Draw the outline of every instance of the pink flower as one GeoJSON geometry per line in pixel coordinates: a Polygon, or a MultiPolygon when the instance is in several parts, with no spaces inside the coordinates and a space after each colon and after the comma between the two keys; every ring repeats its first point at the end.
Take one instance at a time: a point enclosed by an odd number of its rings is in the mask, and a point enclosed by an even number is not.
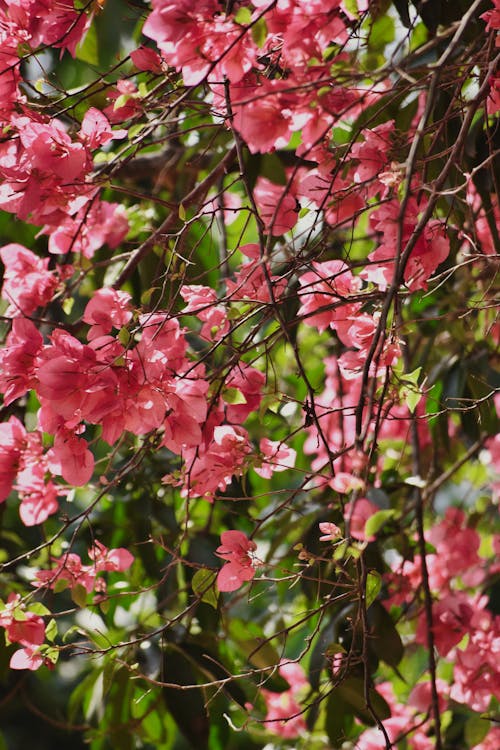
{"type": "MultiPolygon", "coordinates": [[[[398,233],[400,205],[398,201],[394,200],[384,204],[370,215],[370,223],[376,232],[381,233],[382,237],[379,245],[368,257],[370,264],[360,273],[360,277],[377,285],[384,291],[392,282],[395,270],[396,248],[398,244],[398,233]]],[[[421,233],[411,253],[404,270],[404,281],[411,291],[427,288],[427,280],[449,254],[449,240],[446,235],[445,227],[439,220],[430,220],[421,233]]],[[[418,223],[420,213],[425,209],[425,203],[419,205],[413,197],[408,203],[402,226],[402,243],[404,248],[418,223]]]]}
{"type": "Polygon", "coordinates": [[[18,87],[20,76],[20,71],[19,58],[17,52],[17,44],[14,40],[10,40],[4,35],[2,41],[2,47],[0,50],[0,101],[2,101],[4,117],[11,113],[20,94],[18,87]]]}
{"type": "MultiPolygon", "coordinates": [[[[458,591],[447,593],[432,605],[434,642],[437,650],[441,656],[446,656],[453,647],[460,643],[462,639],[471,629],[471,621],[475,610],[479,608],[478,602],[473,600],[466,592],[458,591]]],[[[423,611],[419,617],[416,635],[416,642],[423,645],[427,645],[427,624],[423,611]]]]}
{"type": "Polygon", "coordinates": [[[94,107],[90,107],[83,119],[80,132],[80,137],[88,146],[92,151],[114,139],[118,139],[126,137],[129,132],[125,129],[113,131],[108,120],[104,114],[94,107]]]}
{"type": "Polygon", "coordinates": [[[268,302],[272,299],[269,287],[269,281],[273,289],[273,296],[276,300],[281,297],[287,287],[287,280],[271,274],[270,265],[261,262],[259,245],[252,243],[239,247],[240,252],[251,260],[242,264],[239,271],[234,274],[234,281],[229,278],[226,282],[228,296],[233,300],[244,300],[268,302]]]}
{"type": "Polygon", "coordinates": [[[127,292],[119,291],[106,287],[96,291],[86,307],[84,313],[83,320],[91,326],[88,336],[89,341],[107,334],[111,332],[112,328],[120,329],[121,327],[126,326],[132,317],[132,313],[130,309],[130,296],[127,292]]]}
{"type": "Polygon", "coordinates": [[[371,129],[366,129],[361,132],[365,140],[354,144],[351,150],[352,157],[360,161],[354,172],[354,181],[359,183],[371,180],[379,174],[388,161],[388,154],[391,147],[391,141],[390,137],[394,130],[394,121],[391,120],[371,129]]]}
{"type": "Polygon", "coordinates": [[[246,430],[241,427],[234,427],[227,425],[218,425],[213,428],[213,436],[207,440],[207,450],[202,450],[197,446],[184,451],[186,471],[185,486],[183,490],[183,496],[203,496],[208,500],[212,500],[215,492],[218,490],[225,491],[233,476],[241,476],[247,462],[247,457],[252,451],[246,430]]]}
{"type": "Polygon", "coordinates": [[[299,293],[301,304],[298,315],[303,317],[303,322],[307,325],[317,327],[321,333],[329,327],[337,328],[340,321],[345,321],[350,316],[356,317],[359,312],[359,304],[346,303],[346,298],[358,292],[361,286],[359,279],[353,275],[346,264],[338,259],[321,263],[313,261],[311,265],[314,270],[307,272],[300,277],[299,281],[301,288],[299,293]]]}
{"type": "Polygon", "coordinates": [[[469,574],[481,561],[478,552],[480,544],[480,538],[478,533],[475,529],[467,527],[465,515],[463,511],[457,508],[448,508],[444,519],[425,533],[426,539],[434,545],[439,559],[439,565],[443,574],[449,579],[461,573],[469,574]]]}
{"type": "Polygon", "coordinates": [[[97,540],[93,547],[89,549],[88,554],[93,563],[89,565],[83,565],[80,556],[74,553],[67,553],[60,558],[51,558],[55,566],[49,570],[39,570],[36,575],[36,581],[34,585],[38,588],[45,586],[54,589],[58,581],[65,581],[70,589],[81,584],[89,593],[95,589],[101,592],[105,591],[105,582],[100,578],[96,580],[97,575],[103,572],[123,572],[131,566],[135,558],[127,549],[119,548],[110,550],[97,540]]]}
{"type": "Polygon", "coordinates": [[[55,567],[48,570],[39,570],[36,574],[36,580],[33,585],[39,588],[47,586],[53,590],[59,581],[65,581],[67,585],[71,589],[78,585],[82,585],[89,594],[94,588],[97,571],[95,566],[91,566],[83,565],[81,561],[80,556],[74,553],[66,553],[60,558],[51,558],[55,567]]]}
{"type": "Polygon", "coordinates": [[[80,10],[75,9],[73,0],[57,0],[57,2],[35,2],[14,4],[19,14],[21,8],[26,9],[23,19],[23,32],[30,40],[30,46],[33,50],[41,44],[67,50],[75,58],[76,48],[85,35],[91,23],[92,15],[88,15],[80,10]]]}
{"type": "Polygon", "coordinates": [[[0,424],[0,502],[4,501],[9,494],[19,469],[23,449],[25,445],[26,434],[23,424],[15,417],[11,416],[7,422],[0,424]]]}
{"type": "Polygon", "coordinates": [[[5,267],[4,280],[2,291],[3,297],[9,301],[8,315],[30,314],[38,308],[47,305],[51,300],[59,282],[55,273],[48,270],[49,259],[41,259],[28,249],[17,243],[11,243],[0,248],[0,256],[5,267]]]}
{"type": "Polygon", "coordinates": [[[465,650],[456,649],[455,654],[454,681],[450,693],[450,697],[457,702],[464,703],[475,711],[482,712],[488,709],[492,695],[500,701],[500,616],[493,617],[489,612],[485,612],[485,621],[470,636],[465,650]]]}
{"type": "Polygon", "coordinates": [[[62,429],[58,431],[55,437],[54,445],[51,451],[51,462],[50,467],[53,472],[61,475],[68,484],[75,486],[82,486],[88,483],[92,476],[94,467],[94,458],[85,440],[72,434],[67,430],[62,429]]]}
{"type": "MultiPolygon", "coordinates": [[[[500,30],[500,8],[497,0],[493,0],[494,8],[485,12],[480,16],[483,20],[487,22],[486,30],[500,30]]],[[[499,46],[499,41],[497,38],[497,46],[499,46]]]]}
{"type": "Polygon", "coordinates": [[[366,537],[365,532],[365,525],[367,520],[380,509],[366,498],[358,498],[354,503],[350,502],[345,506],[344,517],[349,526],[350,535],[355,539],[362,541],[370,542],[376,540],[374,535],[366,537]]]}
{"type": "Polygon", "coordinates": [[[262,477],[269,479],[274,472],[281,472],[294,467],[296,458],[296,451],[280,441],[270,441],[267,437],[260,440],[260,451],[264,458],[261,466],[254,466],[255,472],[262,477]]]}
{"type": "Polygon", "coordinates": [[[206,215],[211,216],[216,215],[220,215],[226,225],[230,225],[237,219],[242,208],[242,201],[238,194],[225,191],[221,195],[216,198],[212,198],[203,205],[201,212],[206,215]]]}
{"type": "Polygon", "coordinates": [[[250,151],[254,153],[260,152],[264,153],[286,146],[291,136],[291,117],[284,107],[283,96],[280,95],[280,89],[284,88],[288,82],[276,80],[264,80],[259,86],[259,96],[251,95],[257,86],[255,80],[248,76],[238,85],[233,87],[234,95],[233,105],[234,119],[234,126],[246,142],[250,151]]]}
{"type": "Polygon", "coordinates": [[[323,535],[319,537],[319,541],[332,541],[336,539],[341,536],[341,531],[337,525],[333,523],[327,522],[319,523],[319,528],[323,535]]]}
{"type": "MultiPolygon", "coordinates": [[[[408,704],[419,712],[425,714],[430,711],[431,701],[431,683],[428,681],[419,683],[412,690],[408,698],[408,704]]],[[[436,684],[438,695],[439,710],[442,714],[446,710],[447,702],[447,698],[449,691],[449,686],[444,680],[437,678],[436,684]]]]}
{"type": "Polygon", "coordinates": [[[209,287],[201,285],[183,285],[180,290],[181,295],[187,303],[187,307],[183,309],[182,313],[194,313],[198,319],[204,323],[200,332],[200,336],[208,340],[218,340],[228,332],[229,328],[229,324],[225,308],[221,305],[217,304],[218,300],[215,290],[209,287]]]}
{"type": "Polygon", "coordinates": [[[231,530],[222,532],[221,537],[222,544],[216,549],[216,554],[227,562],[220,570],[217,577],[217,584],[220,591],[225,592],[229,592],[237,590],[243,583],[250,580],[254,577],[255,573],[254,561],[251,555],[257,547],[253,540],[249,540],[243,532],[231,530]]]}
{"type": "Polygon", "coordinates": [[[153,11],[149,16],[143,28],[143,33],[156,41],[159,48],[168,64],[182,70],[185,85],[195,85],[201,82],[208,73],[212,73],[212,78],[219,82],[227,76],[232,83],[239,81],[252,66],[256,56],[256,48],[249,36],[241,34],[241,28],[230,19],[219,13],[221,9],[214,0],[201,0],[194,4],[188,0],[178,0],[166,3],[161,0],[153,2],[153,11]]]}
{"type": "Polygon", "coordinates": [[[20,474],[17,481],[16,488],[22,501],[19,510],[22,522],[28,527],[42,523],[52,514],[58,511],[59,505],[57,500],[59,492],[57,487],[50,479],[46,479],[44,461],[40,461],[36,464],[33,464],[25,468],[20,474]]]}
{"type": "Polygon", "coordinates": [[[6,627],[7,635],[12,642],[18,642],[24,645],[31,645],[29,644],[39,645],[44,642],[45,626],[42,618],[30,612],[24,613],[26,619],[18,620],[14,617],[6,627]]]}
{"type": "Polygon", "coordinates": [[[75,180],[83,180],[84,174],[92,169],[89,154],[82,143],[72,141],[62,122],[55,119],[48,122],[39,122],[27,117],[20,117],[18,121],[19,132],[21,143],[30,159],[32,169],[39,170],[47,175],[56,176],[66,183],[71,183],[75,180]]]}
{"type": "Polygon", "coordinates": [[[137,69],[143,71],[149,71],[158,74],[162,72],[162,61],[160,55],[153,49],[143,45],[130,53],[131,60],[137,69]]]}
{"type": "MultiPolygon", "coordinates": [[[[388,682],[377,685],[377,690],[389,705],[391,710],[391,717],[383,722],[385,729],[394,748],[399,747],[401,738],[409,733],[408,746],[415,750],[432,750],[434,743],[427,735],[428,723],[422,724],[413,719],[412,712],[406,704],[399,703],[394,694],[392,687],[388,682]],[[412,724],[416,725],[412,729],[412,724]]],[[[386,746],[385,738],[378,728],[372,728],[362,733],[356,744],[356,750],[384,750],[386,746]]]]}
{"type": "Polygon", "coordinates": [[[320,165],[316,170],[310,170],[298,186],[298,195],[307,198],[324,211],[325,221],[332,226],[339,225],[347,222],[352,223],[357,211],[363,209],[365,204],[362,194],[351,178],[346,180],[338,174],[333,178],[331,171],[323,169],[320,165]]]}
{"type": "Polygon", "coordinates": [[[35,671],[44,663],[45,659],[40,654],[38,650],[29,647],[25,647],[16,651],[11,657],[9,665],[11,669],[20,670],[29,669],[27,670],[35,671]]]}
{"type": "Polygon", "coordinates": [[[96,568],[100,571],[122,572],[128,569],[132,564],[134,560],[134,556],[129,551],[124,548],[108,549],[101,543],[96,541],[93,548],[89,549],[89,557],[94,561],[96,568]]]}
{"type": "Polygon", "coordinates": [[[265,722],[269,731],[284,738],[292,739],[297,737],[307,728],[298,699],[299,693],[309,685],[301,665],[294,663],[285,663],[280,666],[279,673],[290,685],[290,689],[281,693],[277,693],[267,690],[262,690],[267,708],[265,722]]]}
{"type": "Polygon", "coordinates": [[[276,184],[264,177],[259,177],[255,185],[254,194],[255,200],[266,232],[275,236],[281,235],[292,229],[298,221],[298,211],[296,198],[291,193],[290,189],[285,186],[276,184]]]}
{"type": "Polygon", "coordinates": [[[481,743],[477,745],[474,745],[474,750],[497,750],[500,746],[500,727],[493,727],[488,733],[481,743]]]}
{"type": "Polygon", "coordinates": [[[36,383],[35,374],[35,365],[37,356],[42,349],[43,339],[40,333],[29,319],[22,318],[14,318],[11,330],[7,337],[6,343],[0,353],[0,391],[4,396],[4,406],[8,405],[34,387],[36,383]]]}
{"type": "Polygon", "coordinates": [[[25,611],[24,604],[21,603],[19,595],[11,593],[5,607],[0,613],[0,626],[4,627],[8,638],[12,643],[16,642],[20,643],[24,646],[37,646],[43,643],[45,635],[45,625],[42,618],[34,613],[29,611],[25,611]]]}
{"type": "Polygon", "coordinates": [[[69,252],[81,253],[89,259],[102,245],[106,244],[111,248],[117,247],[128,232],[128,221],[124,207],[116,203],[95,200],[89,211],[87,205],[74,217],[68,217],[63,221],[58,223],[57,227],[44,227],[44,231],[50,235],[48,248],[50,253],[59,254],[65,254],[69,252]]]}
{"type": "Polygon", "coordinates": [[[107,95],[108,101],[112,102],[109,106],[104,109],[104,113],[112,124],[121,123],[131,118],[142,111],[142,105],[138,99],[139,95],[138,90],[134,82],[130,80],[119,80],[114,88],[109,91],[107,95]]]}
{"type": "Polygon", "coordinates": [[[330,487],[340,494],[346,494],[355,489],[364,489],[364,481],[360,478],[350,473],[339,471],[335,475],[329,482],[330,487]]]}
{"type": "MultiPolygon", "coordinates": [[[[245,403],[230,404],[226,404],[225,409],[227,422],[241,425],[250,414],[257,411],[260,405],[262,397],[262,390],[266,381],[265,374],[242,361],[239,361],[237,366],[231,370],[226,379],[226,384],[229,389],[237,389],[245,399],[245,403]]],[[[221,397],[224,401],[224,392],[221,397]]]]}

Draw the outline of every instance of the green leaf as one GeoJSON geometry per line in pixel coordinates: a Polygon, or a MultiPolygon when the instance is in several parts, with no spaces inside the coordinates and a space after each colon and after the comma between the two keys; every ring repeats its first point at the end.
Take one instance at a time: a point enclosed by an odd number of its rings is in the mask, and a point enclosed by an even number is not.
{"type": "Polygon", "coordinates": [[[377,597],[381,589],[382,585],[382,579],[380,575],[377,571],[370,571],[367,576],[365,597],[366,599],[366,608],[370,607],[377,597]]]}
{"type": "Polygon", "coordinates": [[[77,583],[72,587],[71,592],[71,597],[73,601],[78,607],[82,608],[86,606],[87,600],[87,592],[85,587],[81,584],[77,583]]]}
{"type": "MultiPolygon", "coordinates": [[[[221,656],[214,644],[210,643],[210,635],[205,636],[201,635],[197,638],[202,644],[201,646],[199,642],[187,642],[183,644],[186,654],[190,657],[192,664],[198,668],[202,674],[205,682],[209,679],[220,680],[227,680],[234,672],[234,667],[228,669],[222,661],[221,656]]],[[[248,699],[246,694],[242,688],[242,683],[238,679],[225,682],[223,690],[235,700],[240,706],[244,707],[248,699]]],[[[254,687],[252,683],[252,692],[254,687]]]]}
{"type": "Polygon", "coordinates": [[[280,185],[287,185],[287,178],[284,165],[280,158],[274,153],[269,153],[261,156],[260,161],[260,175],[268,179],[275,184],[280,185]]]}
{"type": "Polygon", "coordinates": [[[98,42],[97,31],[95,25],[91,24],[82,42],[77,46],[75,55],[76,59],[89,64],[96,67],[99,63],[98,42]]]}
{"type": "Polygon", "coordinates": [[[118,334],[118,339],[122,345],[122,346],[127,347],[131,339],[131,335],[128,329],[124,326],[120,329],[120,330],[118,334]]]}
{"type": "Polygon", "coordinates": [[[410,52],[415,50],[426,42],[427,42],[429,37],[427,27],[422,23],[418,23],[415,25],[413,25],[412,33],[410,41],[410,52]]]}
{"type": "Polygon", "coordinates": [[[266,23],[264,17],[262,17],[252,26],[251,31],[252,38],[257,47],[262,48],[267,38],[268,31],[266,23]]]}
{"type": "Polygon", "coordinates": [[[42,651],[44,658],[48,659],[54,666],[57,663],[60,655],[60,652],[59,648],[51,647],[42,647],[42,651]]]}
{"type": "Polygon", "coordinates": [[[72,724],[80,713],[84,713],[84,702],[87,706],[97,680],[101,679],[101,688],[102,686],[102,669],[98,668],[93,670],[80,681],[70,696],[68,704],[68,719],[72,724]]]}
{"type": "Polygon", "coordinates": [[[366,522],[365,527],[365,534],[367,537],[376,535],[380,529],[384,526],[386,522],[394,517],[396,511],[392,509],[376,511],[366,522]]]}
{"type": "Polygon", "coordinates": [[[180,220],[184,222],[186,219],[186,213],[185,208],[182,203],[180,203],[178,209],[178,213],[180,220]]]}
{"type": "Polygon", "coordinates": [[[118,98],[114,101],[113,108],[115,111],[126,105],[131,98],[132,97],[128,94],[122,94],[117,97],[118,98]]]}
{"type": "MultiPolygon", "coordinates": [[[[204,694],[201,689],[192,689],[184,691],[171,687],[162,687],[163,698],[168,709],[180,729],[190,742],[192,747],[201,750],[208,749],[209,723],[204,694]]],[[[164,656],[162,675],[165,682],[176,684],[180,686],[191,685],[196,685],[196,675],[191,661],[186,655],[182,649],[171,644],[167,644],[164,656]]]]}
{"type": "Polygon", "coordinates": [[[141,98],[146,98],[149,92],[148,93],[148,88],[146,83],[144,82],[146,81],[140,81],[138,85],[138,92],[141,98]]]}
{"type": "Polygon", "coordinates": [[[381,15],[378,19],[374,21],[371,27],[369,38],[369,48],[376,51],[383,50],[387,44],[391,43],[394,39],[395,33],[395,27],[394,20],[388,15],[381,15]]]}
{"type": "Polygon", "coordinates": [[[390,666],[396,667],[404,656],[404,649],[403,644],[391,616],[379,601],[374,601],[367,614],[370,631],[369,648],[380,659],[390,666]]]}
{"type": "Polygon", "coordinates": [[[348,739],[350,731],[354,723],[354,715],[351,707],[342,697],[336,688],[330,695],[327,704],[326,713],[325,728],[332,747],[336,748],[341,747],[344,741],[348,739]]]}
{"type": "Polygon", "coordinates": [[[348,11],[354,18],[359,18],[359,11],[358,4],[357,0],[344,0],[343,5],[346,11],[348,11]]]}
{"type": "Polygon", "coordinates": [[[162,288],[160,287],[154,286],[144,291],[141,295],[141,305],[146,306],[150,306],[152,296],[162,288]]]}
{"type": "Polygon", "coordinates": [[[166,738],[166,727],[165,729],[163,718],[157,709],[153,711],[148,711],[141,723],[142,726],[147,736],[147,739],[156,745],[160,742],[164,742],[166,738]]]}
{"type": "Polygon", "coordinates": [[[335,619],[329,623],[321,630],[311,653],[308,677],[311,687],[315,691],[319,690],[320,680],[322,670],[326,668],[328,663],[326,656],[331,650],[340,644],[335,643],[338,633],[338,627],[335,619]]]}
{"type": "Polygon", "coordinates": [[[252,13],[251,10],[247,7],[240,7],[234,15],[234,22],[240,25],[246,26],[250,25],[252,13]]]}
{"type": "Polygon", "coordinates": [[[225,403],[234,405],[247,403],[246,398],[240,390],[236,388],[226,388],[223,392],[223,399],[225,403]]]}
{"type": "Polygon", "coordinates": [[[45,634],[45,638],[50,641],[54,640],[58,633],[57,623],[54,618],[51,618],[46,627],[45,634]]]}
{"type": "Polygon", "coordinates": [[[248,660],[251,664],[259,668],[268,668],[280,664],[280,656],[274,647],[267,641],[256,638],[238,642],[248,660]]]}
{"type": "Polygon", "coordinates": [[[218,605],[218,597],[215,584],[217,573],[213,571],[205,569],[198,569],[195,573],[192,579],[192,588],[194,593],[199,597],[201,601],[205,602],[216,609],[218,605]]]}
{"type": "Polygon", "coordinates": [[[69,584],[67,579],[61,578],[59,578],[55,583],[53,589],[55,593],[60,593],[65,590],[67,589],[69,584]]]}
{"type": "Polygon", "coordinates": [[[39,602],[32,603],[29,608],[29,611],[35,614],[42,616],[46,616],[51,614],[51,612],[46,606],[39,602]]]}
{"type": "MultiPolygon", "coordinates": [[[[366,704],[364,696],[364,684],[362,678],[354,677],[349,677],[333,691],[347,704],[351,707],[355,715],[364,723],[368,725],[372,725],[376,722],[366,704]]],[[[385,700],[374,688],[370,688],[368,693],[371,705],[378,718],[382,720],[388,719],[391,715],[391,711],[389,706],[385,700]]]]}
{"type": "Polygon", "coordinates": [[[473,716],[466,721],[464,732],[465,740],[469,747],[474,747],[482,742],[488,733],[490,726],[488,721],[478,716],[473,716]]]}
{"type": "Polygon", "coordinates": [[[498,711],[492,711],[490,712],[485,712],[481,714],[480,713],[480,718],[485,719],[491,722],[498,724],[500,723],[500,712],[498,711]]]}
{"type": "MultiPolygon", "coordinates": [[[[254,666],[264,669],[279,665],[281,658],[278,652],[265,637],[261,628],[254,623],[250,622],[247,623],[240,620],[233,620],[229,625],[229,631],[231,637],[241,650],[247,660],[254,666]]],[[[280,678],[279,679],[286,687],[282,689],[289,689],[287,681],[280,678]]],[[[266,682],[266,687],[277,692],[281,691],[275,687],[271,687],[266,682]]]]}
{"type": "Polygon", "coordinates": [[[75,299],[74,297],[66,297],[68,298],[64,299],[61,306],[63,310],[66,315],[70,315],[71,312],[74,305],[75,299]]]}
{"type": "Polygon", "coordinates": [[[415,390],[406,390],[404,397],[405,402],[409,410],[413,414],[416,408],[422,397],[422,393],[415,390]]]}
{"type": "Polygon", "coordinates": [[[73,625],[67,629],[63,635],[62,638],[63,643],[64,643],[68,642],[73,635],[82,633],[80,626],[76,625],[73,625]]]}
{"type": "MultiPolygon", "coordinates": [[[[395,365],[393,369],[394,374],[400,381],[416,386],[418,385],[418,383],[422,369],[422,367],[419,367],[410,372],[406,372],[402,360],[395,365]]],[[[417,313],[421,311],[417,309],[417,313]]]]}
{"type": "MultiPolygon", "coordinates": [[[[118,671],[122,672],[121,668],[117,664],[115,658],[111,658],[105,665],[103,671],[103,694],[106,695],[109,691],[114,681],[118,671]]],[[[114,653],[110,655],[114,657],[114,653]]]]}
{"type": "Polygon", "coordinates": [[[348,554],[349,548],[349,542],[350,541],[346,540],[337,545],[333,554],[333,559],[337,561],[342,560],[348,554]]]}
{"type": "Polygon", "coordinates": [[[133,141],[137,136],[141,134],[143,130],[148,126],[144,123],[138,123],[131,126],[128,130],[128,140],[133,141]]]}
{"type": "Polygon", "coordinates": [[[411,413],[414,413],[416,407],[422,398],[422,394],[418,385],[420,375],[422,368],[420,367],[408,373],[404,372],[401,365],[399,369],[395,369],[395,374],[398,378],[400,382],[399,392],[401,397],[407,405],[411,413]]]}
{"type": "Polygon", "coordinates": [[[498,432],[499,426],[499,420],[493,399],[493,395],[495,388],[488,381],[492,379],[490,373],[486,372],[480,376],[475,373],[470,373],[467,378],[467,386],[471,393],[478,410],[478,420],[481,426],[481,430],[485,432],[489,435],[494,435],[498,432]]]}

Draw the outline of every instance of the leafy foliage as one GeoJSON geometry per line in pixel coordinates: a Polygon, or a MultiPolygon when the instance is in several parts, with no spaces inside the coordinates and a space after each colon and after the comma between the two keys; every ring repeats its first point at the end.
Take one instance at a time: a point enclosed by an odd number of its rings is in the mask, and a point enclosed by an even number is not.
{"type": "Polygon", "coordinates": [[[0,530],[0,658],[2,747],[133,749],[381,748],[493,750],[499,746],[498,496],[500,467],[498,346],[499,154],[498,0],[425,3],[305,0],[98,2],[6,1],[0,7],[0,90],[3,102],[0,150],[1,317],[0,530]]]}

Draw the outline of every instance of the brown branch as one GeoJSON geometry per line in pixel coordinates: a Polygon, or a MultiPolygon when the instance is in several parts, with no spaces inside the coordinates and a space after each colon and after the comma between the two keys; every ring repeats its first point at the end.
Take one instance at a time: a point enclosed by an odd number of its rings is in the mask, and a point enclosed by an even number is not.
{"type": "Polygon", "coordinates": [[[189,192],[175,207],[160,225],[132,254],[113,285],[115,289],[120,289],[132,274],[138,265],[152,249],[156,241],[168,234],[175,225],[179,218],[179,210],[181,206],[186,205],[200,204],[212,186],[228,170],[236,155],[236,147],[233,147],[202,181],[189,192]]]}

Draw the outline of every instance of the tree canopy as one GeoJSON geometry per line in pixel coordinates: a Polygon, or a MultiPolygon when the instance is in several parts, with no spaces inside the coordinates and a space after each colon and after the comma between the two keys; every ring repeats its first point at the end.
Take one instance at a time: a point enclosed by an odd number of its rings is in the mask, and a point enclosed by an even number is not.
{"type": "Polygon", "coordinates": [[[500,0],[241,0],[120,0],[0,0],[0,258],[2,262],[0,377],[0,746],[100,750],[251,750],[280,748],[362,750],[499,750],[500,620],[498,500],[500,495],[499,238],[500,0]]]}

